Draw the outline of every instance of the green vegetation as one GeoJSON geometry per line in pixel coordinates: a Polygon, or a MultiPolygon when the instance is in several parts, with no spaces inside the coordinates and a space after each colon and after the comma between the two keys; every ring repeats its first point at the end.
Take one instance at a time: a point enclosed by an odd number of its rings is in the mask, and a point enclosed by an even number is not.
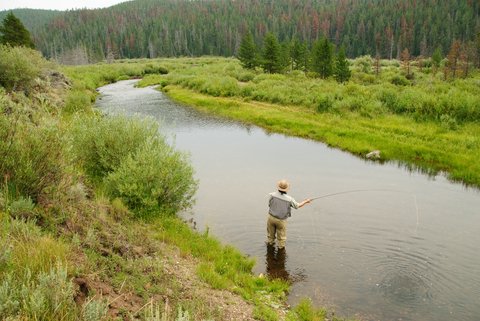
{"type": "Polygon", "coordinates": [[[28,15],[24,12],[13,11],[30,29],[38,47],[45,56],[57,59],[65,63],[75,63],[74,57],[83,55],[87,62],[98,62],[110,57],[119,58],[144,58],[214,55],[229,57],[238,55],[238,45],[247,31],[251,31],[254,42],[258,45],[262,43],[266,33],[274,33],[281,43],[290,42],[296,38],[310,49],[315,41],[323,37],[332,40],[337,48],[345,46],[347,58],[365,55],[378,55],[382,58],[398,58],[406,47],[413,56],[430,56],[437,47],[441,47],[442,52],[446,54],[455,38],[467,43],[474,41],[479,31],[479,1],[456,0],[439,2],[402,0],[345,0],[341,1],[327,0],[302,0],[301,5],[294,1],[286,0],[276,0],[273,7],[269,1],[228,0],[221,1],[155,0],[137,0],[133,2],[125,2],[107,9],[85,10],[75,10],[64,12],[51,12],[49,17],[44,11],[33,12],[28,15]]]}
{"type": "Polygon", "coordinates": [[[265,72],[270,73],[279,73],[284,69],[282,65],[281,56],[281,49],[277,39],[272,33],[269,33],[265,36],[264,41],[263,50],[262,61],[261,65],[265,72]]]}
{"type": "Polygon", "coordinates": [[[249,32],[247,32],[242,39],[239,50],[238,57],[243,67],[249,69],[254,69],[258,66],[257,57],[256,46],[254,42],[252,34],[249,32]]]}
{"type": "MultiPolygon", "coordinates": [[[[37,320],[118,320],[129,319],[152,320],[212,320],[235,319],[240,311],[249,317],[253,315],[262,320],[280,320],[289,284],[252,275],[251,270],[254,263],[230,246],[225,246],[206,233],[198,234],[174,215],[178,210],[189,207],[197,184],[192,178],[192,169],[184,155],[167,145],[159,134],[157,125],[148,120],[101,116],[92,107],[97,86],[120,79],[145,76],[151,78],[160,77],[165,71],[180,68],[174,60],[127,62],[70,68],[61,70],[38,57],[38,53],[26,48],[0,47],[0,56],[11,54],[13,49],[27,69],[40,69],[24,80],[5,78],[0,89],[0,153],[4,156],[0,162],[0,313],[6,319],[37,320]],[[220,291],[222,297],[227,290],[237,294],[221,299],[213,291],[220,291]],[[159,74],[151,75],[153,69],[159,74]]],[[[12,56],[12,64],[4,65],[8,74],[17,65],[12,56]]]]}
{"type": "Polygon", "coordinates": [[[181,59],[167,76],[146,76],[140,84],[160,84],[164,91],[174,99],[206,111],[256,124],[272,131],[318,140],[362,156],[373,150],[381,150],[382,160],[397,160],[411,168],[419,168],[430,173],[446,172],[451,179],[463,181],[468,184],[480,185],[480,168],[477,161],[480,150],[479,134],[480,100],[477,73],[463,79],[444,81],[442,72],[434,72],[433,67],[420,67],[416,61],[411,61],[412,75],[409,80],[397,61],[380,61],[381,71],[377,77],[372,70],[373,60],[368,56],[352,60],[352,77],[348,83],[341,85],[331,79],[324,80],[312,78],[302,72],[294,71],[289,74],[267,74],[245,70],[233,59],[213,58],[181,59]]]}
{"type": "Polygon", "coordinates": [[[344,83],[348,81],[349,80],[351,76],[351,72],[349,68],[349,63],[347,59],[346,60],[345,51],[343,47],[339,49],[339,51],[338,55],[335,61],[334,70],[335,79],[340,83],[344,83]]]}
{"type": "Polygon", "coordinates": [[[13,46],[24,46],[34,48],[34,44],[31,38],[30,34],[19,19],[11,12],[4,18],[4,19],[0,28],[0,44],[3,44],[13,46]]]}
{"type": "Polygon", "coordinates": [[[27,91],[31,89],[34,84],[35,79],[37,79],[47,66],[47,63],[43,60],[38,52],[20,47],[12,47],[4,45],[0,45],[0,70],[3,70],[0,74],[0,86],[4,87],[7,91],[27,91]]]}
{"type": "Polygon", "coordinates": [[[312,53],[312,70],[317,73],[320,77],[324,79],[329,77],[333,75],[333,46],[328,39],[324,38],[315,42],[313,46],[312,53]]]}

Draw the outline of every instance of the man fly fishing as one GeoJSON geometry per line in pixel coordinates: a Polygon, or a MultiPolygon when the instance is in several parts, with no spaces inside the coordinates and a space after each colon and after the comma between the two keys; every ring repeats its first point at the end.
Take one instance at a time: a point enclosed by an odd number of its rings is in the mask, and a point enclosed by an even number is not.
{"type": "Polygon", "coordinates": [[[291,216],[291,208],[297,209],[302,207],[306,204],[311,202],[311,199],[306,199],[300,203],[297,203],[294,198],[287,194],[289,187],[289,183],[285,180],[279,180],[277,187],[277,191],[269,194],[269,213],[267,223],[267,244],[271,246],[275,245],[275,239],[277,239],[279,249],[283,249],[286,244],[286,219],[291,216]]]}

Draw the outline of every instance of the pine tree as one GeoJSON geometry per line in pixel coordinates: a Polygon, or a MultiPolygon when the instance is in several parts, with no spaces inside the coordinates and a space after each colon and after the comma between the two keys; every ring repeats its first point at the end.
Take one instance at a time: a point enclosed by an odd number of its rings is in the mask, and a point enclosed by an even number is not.
{"type": "Polygon", "coordinates": [[[327,78],[333,74],[333,47],[327,38],[323,38],[323,39],[316,42],[313,49],[312,54],[312,66],[314,71],[322,78],[327,78]]]}
{"type": "Polygon", "coordinates": [[[0,28],[0,32],[1,34],[0,39],[0,43],[9,45],[13,47],[16,46],[24,46],[34,48],[34,45],[29,33],[20,20],[11,12],[5,17],[0,28]]]}
{"type": "Polygon", "coordinates": [[[436,72],[440,66],[441,60],[443,59],[442,55],[442,51],[440,47],[437,47],[432,56],[432,60],[433,72],[436,73],[436,72]]]}
{"type": "Polygon", "coordinates": [[[342,83],[346,82],[350,79],[351,75],[351,72],[349,68],[349,63],[346,57],[345,51],[345,47],[341,47],[336,58],[335,65],[335,78],[337,82],[342,83]]]}
{"type": "Polygon", "coordinates": [[[250,69],[254,69],[258,65],[256,57],[257,48],[254,42],[252,34],[248,31],[244,36],[241,41],[239,50],[238,54],[238,58],[244,68],[250,69]]]}
{"type": "Polygon", "coordinates": [[[264,43],[263,56],[262,66],[265,72],[272,73],[277,73],[281,72],[281,60],[280,47],[277,38],[271,33],[267,33],[264,39],[264,43]]]}
{"type": "Polygon", "coordinates": [[[307,52],[306,44],[299,41],[298,38],[295,38],[292,43],[290,53],[292,65],[292,69],[295,70],[306,70],[307,52]]]}

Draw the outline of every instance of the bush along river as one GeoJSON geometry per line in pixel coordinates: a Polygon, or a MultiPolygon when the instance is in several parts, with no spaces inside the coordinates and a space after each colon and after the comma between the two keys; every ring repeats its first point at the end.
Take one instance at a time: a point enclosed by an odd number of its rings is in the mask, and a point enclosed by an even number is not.
{"type": "Polygon", "coordinates": [[[477,252],[480,242],[480,194],[478,190],[447,181],[443,176],[428,176],[395,163],[382,164],[364,160],[317,142],[267,133],[262,129],[202,114],[189,107],[177,105],[161,93],[151,88],[134,88],[135,81],[122,81],[101,88],[97,105],[104,113],[153,117],[161,123],[163,134],[180,149],[189,153],[200,183],[196,204],[190,213],[183,214],[200,232],[208,229],[212,234],[258,260],[254,273],[288,278],[294,282],[288,299],[293,305],[307,295],[316,305],[331,307],[339,315],[371,320],[474,321],[480,316],[480,257],[477,252]],[[288,222],[286,252],[268,251],[265,244],[268,194],[276,189],[276,182],[283,177],[291,182],[290,194],[298,200],[336,193],[319,199],[294,212],[288,222]]]}

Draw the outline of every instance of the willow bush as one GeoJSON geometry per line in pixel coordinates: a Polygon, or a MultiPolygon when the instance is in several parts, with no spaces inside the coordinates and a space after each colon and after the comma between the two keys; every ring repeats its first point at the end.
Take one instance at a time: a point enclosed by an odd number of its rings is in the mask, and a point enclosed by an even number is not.
{"type": "Polygon", "coordinates": [[[159,135],[158,123],[153,120],[145,119],[128,118],[124,116],[112,116],[114,117],[76,118],[71,133],[71,142],[76,160],[91,180],[98,184],[104,184],[107,191],[113,198],[119,198],[137,215],[145,217],[165,213],[173,214],[191,205],[197,184],[193,178],[193,170],[188,161],[186,155],[176,151],[166,143],[165,139],[159,135]]]}
{"type": "Polygon", "coordinates": [[[160,214],[174,214],[181,210],[188,208],[192,203],[197,184],[193,178],[193,169],[189,164],[185,155],[173,149],[162,140],[157,138],[148,140],[142,145],[136,153],[131,153],[123,160],[118,168],[109,174],[105,181],[107,190],[111,196],[121,198],[129,208],[136,209],[137,214],[144,217],[154,216],[160,214]]]}
{"type": "Polygon", "coordinates": [[[0,86],[2,86],[8,91],[26,91],[30,90],[36,78],[40,77],[43,69],[47,64],[39,52],[29,48],[21,47],[12,47],[5,45],[0,45],[0,86]]]}

